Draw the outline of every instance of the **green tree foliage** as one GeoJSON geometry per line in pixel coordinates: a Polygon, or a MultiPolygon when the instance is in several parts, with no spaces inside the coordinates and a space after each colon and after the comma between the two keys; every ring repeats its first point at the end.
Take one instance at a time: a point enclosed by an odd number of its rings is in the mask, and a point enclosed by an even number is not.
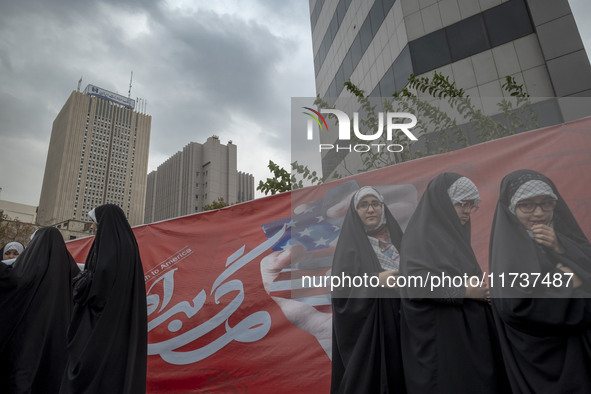
{"type": "Polygon", "coordinates": [[[18,219],[14,220],[11,219],[0,209],[0,248],[8,242],[16,241],[26,246],[30,240],[30,236],[34,233],[37,228],[35,225],[21,222],[18,219]]]}
{"type": "MultiPolygon", "coordinates": [[[[474,144],[488,141],[517,133],[517,132],[538,127],[537,118],[529,100],[529,96],[522,85],[517,84],[514,78],[510,76],[505,77],[505,81],[501,86],[508,98],[504,98],[496,104],[498,116],[493,117],[486,115],[465,91],[456,87],[454,82],[450,82],[449,77],[435,71],[433,78],[410,76],[408,85],[399,92],[393,92],[394,103],[398,106],[396,110],[412,112],[421,120],[414,130],[426,138],[425,151],[415,151],[413,156],[410,149],[405,150],[403,160],[408,160],[416,157],[447,152],[474,144]],[[427,95],[438,100],[426,99],[419,97],[419,92],[427,95]],[[474,135],[470,139],[466,132],[467,128],[473,130],[474,135]],[[443,109],[438,105],[442,103],[447,108],[443,109]],[[460,123],[463,127],[458,124],[458,118],[460,123]]],[[[393,106],[386,102],[387,110],[392,110],[393,106]]]]}
{"type": "Polygon", "coordinates": [[[273,178],[267,178],[265,182],[259,180],[259,184],[256,189],[260,191],[266,195],[271,194],[271,195],[292,190],[291,176],[285,169],[270,160],[268,166],[269,169],[273,175],[273,178]]]}
{"type": "Polygon", "coordinates": [[[203,206],[203,211],[206,211],[220,209],[228,206],[232,204],[230,204],[225,202],[224,198],[223,197],[219,197],[218,199],[214,201],[210,204],[203,206]]]}
{"type": "Polygon", "coordinates": [[[291,188],[294,189],[304,188],[304,181],[306,181],[310,184],[322,184],[322,179],[318,175],[316,171],[311,171],[308,167],[304,165],[300,165],[297,161],[291,163],[292,170],[291,181],[291,188]],[[294,173],[297,173],[302,179],[297,179],[294,173]]]}

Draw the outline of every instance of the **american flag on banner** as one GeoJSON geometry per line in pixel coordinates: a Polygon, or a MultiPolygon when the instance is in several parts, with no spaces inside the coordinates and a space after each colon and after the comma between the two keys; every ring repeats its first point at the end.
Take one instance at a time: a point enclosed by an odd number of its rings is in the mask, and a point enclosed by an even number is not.
{"type": "Polygon", "coordinates": [[[359,188],[356,181],[349,181],[329,190],[323,199],[306,203],[294,210],[298,214],[265,224],[261,227],[268,239],[281,230],[283,226],[287,227],[285,234],[271,250],[278,251],[284,251],[297,246],[305,248],[306,252],[302,257],[292,261],[291,267],[284,269],[271,286],[271,296],[287,298],[310,304],[320,311],[331,312],[330,287],[302,286],[302,276],[316,277],[315,283],[320,283],[320,278],[330,274],[334,251],[340,232],[344,217],[335,218],[327,216],[326,211],[336,203],[351,195],[351,193],[359,188]]]}

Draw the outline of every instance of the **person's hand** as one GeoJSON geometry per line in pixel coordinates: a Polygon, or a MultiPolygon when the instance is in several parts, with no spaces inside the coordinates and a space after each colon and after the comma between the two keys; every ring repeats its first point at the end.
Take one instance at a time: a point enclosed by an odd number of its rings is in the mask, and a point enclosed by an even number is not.
{"type": "Polygon", "coordinates": [[[575,274],[574,273],[572,269],[566,266],[561,263],[560,263],[555,267],[566,273],[572,273],[572,279],[573,287],[576,288],[580,287],[583,283],[581,279],[575,274]]]}
{"type": "MultiPolygon", "coordinates": [[[[270,296],[277,303],[288,320],[297,327],[313,335],[317,340],[329,357],[331,359],[332,341],[332,315],[318,311],[311,305],[294,300],[280,297],[270,296]]],[[[271,285],[279,275],[282,269],[290,267],[291,264],[302,259],[306,252],[302,245],[296,245],[288,250],[274,252],[268,255],[261,260],[261,275],[264,287],[267,293],[271,295],[271,285]]]]}
{"type": "Polygon", "coordinates": [[[490,290],[488,286],[485,282],[481,282],[478,286],[472,286],[469,280],[468,282],[466,288],[465,298],[468,298],[487,302],[490,298],[490,290]]]}
{"type": "Polygon", "coordinates": [[[534,238],[536,242],[551,249],[559,254],[563,254],[565,250],[563,246],[560,243],[553,228],[543,224],[534,224],[531,228],[534,238]]]}

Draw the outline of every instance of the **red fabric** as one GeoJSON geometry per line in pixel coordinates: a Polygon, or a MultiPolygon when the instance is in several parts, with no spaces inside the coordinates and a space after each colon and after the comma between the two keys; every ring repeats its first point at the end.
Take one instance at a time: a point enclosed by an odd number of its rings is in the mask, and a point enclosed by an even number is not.
{"type": "MultiPolygon", "coordinates": [[[[410,184],[415,186],[419,199],[429,180],[441,172],[452,170],[468,177],[478,186],[482,200],[479,210],[472,215],[472,244],[483,271],[488,272],[488,243],[493,214],[498,197],[500,181],[507,173],[522,168],[537,170],[553,180],[586,234],[591,236],[591,199],[589,193],[591,171],[591,117],[566,124],[525,133],[448,153],[416,160],[317,186],[265,198],[215,211],[192,215],[134,228],[146,276],[146,287],[148,291],[149,351],[148,364],[148,393],[229,392],[283,393],[328,392],[330,384],[330,359],[314,336],[292,324],[264,288],[261,273],[261,259],[273,252],[262,225],[288,218],[304,204],[321,201],[329,191],[346,182],[355,181],[358,186],[410,184]]],[[[328,246],[309,253],[324,258],[324,264],[314,268],[314,263],[295,273],[281,273],[288,279],[300,275],[325,274],[332,249],[328,246]]],[[[67,243],[68,247],[77,262],[83,262],[92,242],[92,237],[67,243]]],[[[326,289],[299,290],[277,289],[271,296],[293,298],[327,293],[326,289]]],[[[331,311],[325,304],[315,308],[324,313],[331,311]]]]}

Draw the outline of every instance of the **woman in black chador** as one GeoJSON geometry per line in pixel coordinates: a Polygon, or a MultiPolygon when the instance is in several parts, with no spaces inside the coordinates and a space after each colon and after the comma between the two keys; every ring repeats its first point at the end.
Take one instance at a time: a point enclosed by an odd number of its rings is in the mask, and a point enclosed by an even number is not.
{"type": "Polygon", "coordinates": [[[353,197],[344,221],[334,255],[332,276],[355,278],[374,277],[376,286],[377,281],[387,287],[371,288],[369,284],[355,288],[345,286],[333,291],[332,297],[333,320],[331,393],[405,393],[405,387],[400,350],[399,321],[399,305],[398,290],[387,286],[393,285],[398,273],[399,259],[399,250],[402,232],[398,224],[384,203],[383,197],[373,187],[363,187],[353,197]]]}
{"type": "Polygon", "coordinates": [[[518,170],[506,176],[501,183],[500,198],[496,210],[491,233],[490,254],[491,271],[495,277],[492,303],[508,373],[513,391],[522,393],[591,393],[591,282],[591,245],[552,181],[540,173],[529,170],[518,170]],[[505,286],[500,285],[501,275],[505,277],[505,286]],[[514,276],[519,276],[512,286],[510,281],[514,276]]]}
{"type": "Polygon", "coordinates": [[[429,183],[409,223],[402,242],[401,255],[401,274],[409,281],[403,291],[401,310],[401,335],[405,377],[409,393],[507,393],[508,385],[490,305],[487,301],[488,287],[480,282],[482,272],[471,246],[471,234],[470,217],[480,201],[478,190],[471,180],[456,173],[441,173],[429,183]],[[432,282],[432,278],[445,276],[453,278],[475,277],[468,281],[445,283],[432,282]],[[421,288],[420,281],[412,282],[409,277],[420,277],[427,281],[421,288]]]}
{"type": "Polygon", "coordinates": [[[93,245],[86,260],[84,272],[74,281],[74,309],[72,321],[68,334],[68,365],[62,382],[61,393],[95,393],[99,394],[132,393],[146,393],[147,339],[147,322],[146,295],[143,269],[136,240],[122,210],[117,206],[109,204],[98,207],[89,214],[97,224],[97,230],[93,245]]]}
{"type": "Polygon", "coordinates": [[[0,278],[0,393],[56,393],[59,389],[66,362],[67,332],[71,317],[72,309],[71,282],[74,276],[80,272],[64,243],[61,233],[56,228],[46,227],[38,230],[28,247],[22,251],[11,269],[0,278]]]}

